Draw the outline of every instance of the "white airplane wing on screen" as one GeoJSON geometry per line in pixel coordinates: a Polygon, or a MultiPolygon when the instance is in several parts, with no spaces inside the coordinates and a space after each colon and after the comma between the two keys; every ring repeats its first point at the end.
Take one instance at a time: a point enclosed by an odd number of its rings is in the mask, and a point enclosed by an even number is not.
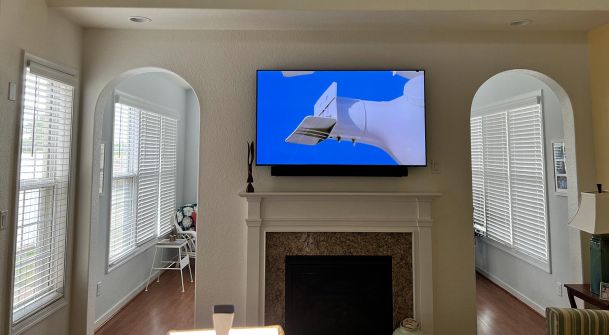
{"type": "Polygon", "coordinates": [[[285,141],[289,143],[309,145],[315,145],[328,138],[337,121],[331,118],[312,116],[306,116],[299,125],[285,141]]]}

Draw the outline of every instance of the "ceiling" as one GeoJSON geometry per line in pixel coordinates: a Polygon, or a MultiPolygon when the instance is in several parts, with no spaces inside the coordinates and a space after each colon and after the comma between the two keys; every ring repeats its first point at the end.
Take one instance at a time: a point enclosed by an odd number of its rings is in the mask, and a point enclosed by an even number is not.
{"type": "Polygon", "coordinates": [[[513,0],[509,1],[493,0],[391,0],[358,1],[338,0],[285,0],[281,1],[267,0],[171,0],[47,0],[49,6],[63,12],[68,18],[86,28],[132,29],[195,30],[394,30],[467,31],[569,31],[584,32],[602,25],[609,23],[609,0],[513,0]],[[129,16],[143,16],[151,18],[152,22],[138,24],[128,21],[129,16]],[[527,18],[533,22],[525,27],[511,27],[509,22],[527,18]]]}

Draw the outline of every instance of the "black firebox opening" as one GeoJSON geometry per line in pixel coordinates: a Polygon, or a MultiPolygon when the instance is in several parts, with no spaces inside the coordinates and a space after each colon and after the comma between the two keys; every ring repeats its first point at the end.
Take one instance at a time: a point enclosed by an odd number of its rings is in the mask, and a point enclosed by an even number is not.
{"type": "Polygon", "coordinates": [[[286,334],[295,335],[389,335],[393,332],[393,318],[392,263],[391,256],[286,256],[285,322],[286,334]]]}

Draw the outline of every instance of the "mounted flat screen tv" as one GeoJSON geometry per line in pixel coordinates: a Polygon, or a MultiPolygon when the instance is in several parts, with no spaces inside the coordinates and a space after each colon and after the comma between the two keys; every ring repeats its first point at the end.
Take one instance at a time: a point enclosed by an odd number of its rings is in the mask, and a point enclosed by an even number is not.
{"type": "Polygon", "coordinates": [[[257,109],[256,164],[260,166],[272,166],[272,175],[365,175],[398,176],[407,175],[407,167],[426,165],[425,87],[425,76],[422,70],[405,71],[401,70],[331,71],[298,71],[258,70],[257,75],[257,109]]]}

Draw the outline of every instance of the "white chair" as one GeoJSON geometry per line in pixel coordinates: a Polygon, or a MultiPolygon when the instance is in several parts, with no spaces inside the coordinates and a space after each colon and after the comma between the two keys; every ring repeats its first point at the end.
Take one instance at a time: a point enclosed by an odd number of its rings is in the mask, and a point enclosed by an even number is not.
{"type": "MultiPolygon", "coordinates": [[[[174,217],[174,223],[176,230],[178,239],[184,239],[188,242],[184,248],[184,253],[191,258],[196,259],[196,245],[197,235],[196,230],[187,230],[184,227],[182,223],[187,218],[193,221],[192,213],[189,215],[185,215],[184,210],[186,208],[191,208],[192,212],[196,213],[197,209],[196,203],[191,205],[186,205],[181,207],[176,211],[176,215],[174,217]]],[[[195,229],[196,229],[196,222],[194,225],[195,229]]],[[[196,214],[194,217],[196,218],[196,214]]]]}

